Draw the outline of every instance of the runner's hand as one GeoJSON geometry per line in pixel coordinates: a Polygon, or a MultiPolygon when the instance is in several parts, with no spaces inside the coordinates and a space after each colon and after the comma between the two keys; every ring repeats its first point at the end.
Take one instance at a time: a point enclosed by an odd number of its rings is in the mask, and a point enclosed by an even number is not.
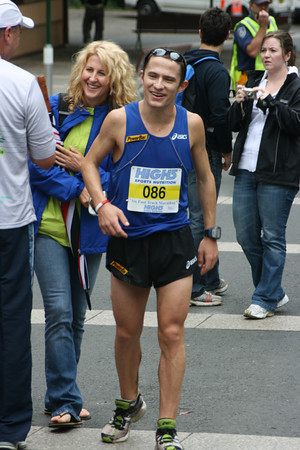
{"type": "Polygon", "coordinates": [[[99,225],[103,234],[110,235],[117,237],[122,237],[127,238],[128,236],[125,231],[121,228],[120,221],[125,227],[130,225],[127,219],[122,210],[115,206],[110,203],[105,203],[98,211],[98,219],[99,225]]]}
{"type": "Polygon", "coordinates": [[[198,265],[201,269],[200,274],[203,275],[214,267],[217,261],[218,257],[218,248],[216,240],[206,237],[205,236],[199,244],[198,253],[198,265]]]}

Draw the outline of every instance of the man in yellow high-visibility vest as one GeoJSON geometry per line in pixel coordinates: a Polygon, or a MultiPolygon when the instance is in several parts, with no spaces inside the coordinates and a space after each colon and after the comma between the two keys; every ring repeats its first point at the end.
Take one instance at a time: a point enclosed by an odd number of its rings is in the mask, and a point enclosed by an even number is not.
{"type": "Polygon", "coordinates": [[[268,10],[269,10],[270,0],[253,0],[249,2],[250,14],[239,22],[236,25],[234,29],[233,54],[231,64],[230,74],[232,81],[232,86],[235,90],[237,84],[244,84],[247,80],[247,76],[246,72],[250,70],[264,70],[260,55],[261,41],[267,32],[277,30],[277,26],[274,17],[269,15],[268,10]]]}

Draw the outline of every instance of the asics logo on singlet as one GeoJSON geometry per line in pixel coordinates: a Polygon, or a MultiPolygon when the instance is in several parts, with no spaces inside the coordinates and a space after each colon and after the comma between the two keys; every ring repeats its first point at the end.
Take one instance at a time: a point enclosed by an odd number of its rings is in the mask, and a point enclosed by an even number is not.
{"type": "Polygon", "coordinates": [[[175,133],[173,134],[171,139],[174,140],[178,139],[181,140],[187,140],[187,134],[179,134],[175,133]]]}
{"type": "Polygon", "coordinates": [[[186,263],[186,269],[188,270],[191,266],[197,262],[197,257],[195,256],[192,260],[188,260],[186,263]]]}

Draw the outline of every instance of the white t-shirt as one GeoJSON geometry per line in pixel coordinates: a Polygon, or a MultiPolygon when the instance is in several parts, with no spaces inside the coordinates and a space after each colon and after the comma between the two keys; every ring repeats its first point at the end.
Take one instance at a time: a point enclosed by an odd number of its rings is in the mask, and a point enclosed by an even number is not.
{"type": "Polygon", "coordinates": [[[34,221],[35,217],[29,180],[29,175],[27,159],[29,154],[35,159],[43,159],[51,157],[55,151],[55,142],[52,128],[42,93],[34,76],[28,72],[0,58],[0,229],[20,228],[34,221]]]}
{"type": "MultiPolygon", "coordinates": [[[[262,135],[265,123],[269,111],[267,110],[265,115],[261,109],[257,108],[257,99],[255,99],[253,105],[251,120],[248,130],[243,150],[238,167],[239,169],[243,169],[247,170],[251,172],[255,172],[256,170],[258,156],[261,140],[262,135]]],[[[267,80],[265,75],[258,86],[265,89],[267,80]]]]}

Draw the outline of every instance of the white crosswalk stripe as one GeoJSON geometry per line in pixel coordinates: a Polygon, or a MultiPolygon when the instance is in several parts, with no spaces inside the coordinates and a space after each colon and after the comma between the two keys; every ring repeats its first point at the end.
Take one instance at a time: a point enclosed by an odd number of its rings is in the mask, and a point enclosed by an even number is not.
{"type": "MultiPolygon", "coordinates": [[[[207,308],[204,308],[205,312],[201,313],[190,312],[185,322],[185,329],[212,329],[235,330],[262,330],[285,331],[300,331],[300,316],[275,316],[269,319],[263,320],[248,320],[237,314],[224,314],[216,312],[214,308],[213,313],[207,313],[207,308]]],[[[86,325],[111,326],[115,326],[115,321],[111,310],[93,310],[86,313],[86,325]]],[[[156,312],[145,312],[144,327],[157,327],[157,316],[156,312]]],[[[40,309],[34,309],[32,312],[32,324],[44,324],[44,311],[40,309]]],[[[190,309],[197,309],[197,306],[190,309]]]]}
{"type": "MultiPolygon", "coordinates": [[[[236,242],[226,242],[220,241],[219,240],[218,245],[219,252],[242,252],[242,249],[240,245],[236,242]]],[[[287,254],[300,254],[300,245],[298,244],[287,244],[287,254]]]]}
{"type": "MultiPolygon", "coordinates": [[[[232,196],[219,196],[218,198],[218,202],[216,203],[223,205],[232,205],[232,196]]],[[[300,204],[300,197],[297,197],[294,199],[293,206],[299,206],[300,204]]]]}

